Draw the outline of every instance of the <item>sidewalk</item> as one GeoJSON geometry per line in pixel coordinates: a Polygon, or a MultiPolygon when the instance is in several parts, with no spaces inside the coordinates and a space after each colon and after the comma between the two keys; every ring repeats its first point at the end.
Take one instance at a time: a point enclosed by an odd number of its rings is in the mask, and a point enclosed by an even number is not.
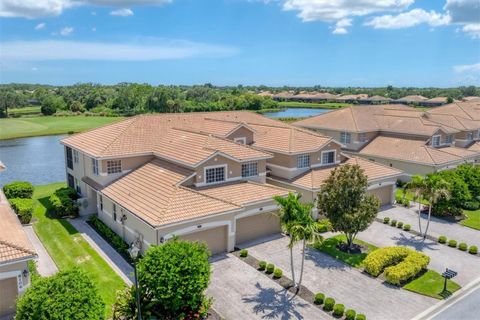
{"type": "Polygon", "coordinates": [[[37,270],[41,276],[50,276],[59,271],[55,263],[45,248],[33,229],[34,228],[30,225],[26,226],[23,226],[23,228],[34,248],[38,256],[35,260],[37,264],[37,270]]]}
{"type": "Polygon", "coordinates": [[[69,221],[73,226],[91,246],[124,281],[129,286],[133,285],[134,278],[133,273],[134,271],[132,266],[117,252],[93,229],[85,221],[86,217],[81,217],[74,219],[69,219],[69,221]]]}

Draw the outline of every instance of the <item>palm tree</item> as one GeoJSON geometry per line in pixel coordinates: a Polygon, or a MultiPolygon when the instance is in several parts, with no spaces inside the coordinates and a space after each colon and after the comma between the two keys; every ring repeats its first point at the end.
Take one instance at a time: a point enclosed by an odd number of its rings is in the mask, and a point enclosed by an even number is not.
{"type": "Polygon", "coordinates": [[[426,239],[427,234],[431,217],[432,208],[439,199],[444,198],[450,198],[449,185],[444,179],[433,175],[428,175],[424,180],[425,185],[423,191],[423,196],[429,200],[429,208],[427,224],[423,238],[426,239]]]}
{"type": "Polygon", "coordinates": [[[425,189],[425,182],[423,177],[419,175],[414,175],[411,181],[407,183],[404,189],[404,193],[405,195],[407,191],[409,191],[413,193],[413,200],[418,202],[418,217],[419,231],[421,235],[422,233],[421,218],[421,202],[423,190],[425,189]]]}

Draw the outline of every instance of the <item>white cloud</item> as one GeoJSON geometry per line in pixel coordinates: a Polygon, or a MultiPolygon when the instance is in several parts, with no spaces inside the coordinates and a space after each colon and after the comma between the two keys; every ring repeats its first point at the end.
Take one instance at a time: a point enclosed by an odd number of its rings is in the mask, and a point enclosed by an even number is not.
{"type": "Polygon", "coordinates": [[[422,9],[414,9],[408,12],[404,12],[394,16],[392,15],[385,15],[374,17],[364,25],[371,26],[376,29],[396,29],[412,27],[424,23],[429,25],[433,27],[445,25],[448,25],[450,21],[450,16],[441,14],[434,11],[428,12],[422,9]]]}
{"type": "Polygon", "coordinates": [[[466,32],[468,34],[473,38],[475,39],[480,38],[480,23],[474,23],[470,24],[467,24],[462,27],[462,31],[466,32]]]}
{"type": "Polygon", "coordinates": [[[92,32],[96,32],[97,31],[96,27],[92,27],[91,30],[92,32]]]}
{"type": "Polygon", "coordinates": [[[40,23],[36,25],[34,29],[36,30],[40,30],[44,28],[45,28],[46,24],[47,23],[40,23]]]}
{"type": "Polygon", "coordinates": [[[171,3],[172,0],[0,0],[0,17],[20,17],[33,19],[33,18],[53,16],[58,16],[65,10],[77,6],[88,5],[95,6],[118,7],[127,7],[147,5],[159,5],[171,3]]]}
{"type": "Polygon", "coordinates": [[[122,8],[120,9],[114,10],[110,12],[110,15],[115,16],[121,16],[123,17],[130,16],[134,15],[133,11],[131,9],[127,8],[122,8]]]}
{"type": "Polygon", "coordinates": [[[335,28],[332,33],[335,34],[347,34],[348,32],[348,30],[346,28],[352,25],[352,20],[350,19],[341,19],[336,23],[335,28]]]}
{"type": "Polygon", "coordinates": [[[451,22],[462,26],[461,30],[473,38],[480,38],[480,1],[476,0],[447,0],[444,8],[451,18],[451,22]]]}
{"type": "Polygon", "coordinates": [[[59,32],[60,35],[65,36],[69,36],[72,32],[73,34],[74,28],[72,27],[66,27],[62,28],[59,32]]]}
{"type": "Polygon", "coordinates": [[[477,64],[463,65],[458,65],[453,67],[453,70],[457,73],[471,73],[480,74],[480,63],[475,63],[477,64]]]}
{"type": "Polygon", "coordinates": [[[196,57],[222,57],[231,56],[237,53],[237,49],[232,47],[192,42],[180,40],[154,39],[142,39],[141,43],[111,43],[64,41],[51,40],[39,41],[22,41],[1,43],[0,46],[1,57],[3,61],[17,62],[57,60],[84,60],[107,61],[144,61],[193,58],[196,57]]]}

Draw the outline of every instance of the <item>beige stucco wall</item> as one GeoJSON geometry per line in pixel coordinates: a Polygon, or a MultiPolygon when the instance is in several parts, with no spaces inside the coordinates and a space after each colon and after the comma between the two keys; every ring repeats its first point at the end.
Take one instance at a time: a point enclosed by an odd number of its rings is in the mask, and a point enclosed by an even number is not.
{"type": "MultiPolygon", "coordinates": [[[[195,170],[196,174],[195,180],[195,184],[202,185],[205,181],[205,168],[215,166],[227,165],[226,173],[227,177],[226,176],[227,181],[231,181],[238,180],[242,179],[241,173],[242,163],[226,158],[222,156],[215,156],[204,163],[195,170]]],[[[253,162],[257,162],[257,166],[259,175],[255,177],[249,177],[248,180],[252,180],[260,182],[264,181],[265,177],[266,167],[266,160],[259,160],[257,161],[251,161],[253,162]]]]}
{"type": "Polygon", "coordinates": [[[424,175],[430,173],[435,172],[435,167],[407,162],[396,160],[385,159],[377,157],[358,154],[358,155],[366,159],[386,165],[394,168],[399,169],[403,171],[409,175],[413,175],[417,174],[424,175]]]}
{"type": "Polygon", "coordinates": [[[253,143],[254,141],[254,132],[249,129],[245,127],[240,127],[229,135],[228,137],[227,135],[227,139],[233,140],[236,138],[246,137],[246,144],[249,145],[253,143]]]}

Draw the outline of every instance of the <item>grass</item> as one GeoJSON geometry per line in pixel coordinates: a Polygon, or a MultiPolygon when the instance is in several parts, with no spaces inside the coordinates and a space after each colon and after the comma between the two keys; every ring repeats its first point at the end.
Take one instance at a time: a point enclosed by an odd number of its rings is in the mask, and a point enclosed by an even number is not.
{"type": "Polygon", "coordinates": [[[361,247],[366,247],[369,251],[356,254],[352,254],[344,252],[338,249],[337,245],[343,242],[346,243],[346,239],[345,235],[338,235],[333,237],[325,239],[321,244],[315,244],[314,247],[319,250],[347,264],[356,268],[360,268],[364,259],[365,259],[369,252],[377,249],[377,247],[373,245],[358,239],[354,239],[354,243],[363,246],[361,247]]]}
{"type": "Polygon", "coordinates": [[[278,102],[278,106],[282,108],[312,108],[333,109],[337,109],[351,106],[351,104],[343,103],[331,103],[327,102],[323,103],[303,102],[285,101],[281,101],[283,102],[278,102]]]}
{"type": "Polygon", "coordinates": [[[66,219],[57,219],[52,216],[51,207],[49,200],[49,196],[58,188],[65,186],[65,183],[54,183],[54,184],[35,186],[34,199],[36,203],[35,210],[33,216],[38,220],[34,225],[35,231],[60,270],[63,270],[77,266],[87,273],[96,284],[100,294],[106,305],[105,311],[107,317],[111,317],[112,313],[112,305],[115,300],[115,295],[117,290],[121,290],[124,286],[124,282],[99,255],[84,239],[72,225],[66,219]]]}
{"type": "Polygon", "coordinates": [[[480,230],[480,209],[478,210],[472,211],[468,210],[464,210],[464,214],[468,217],[467,218],[461,221],[460,224],[475,229],[480,230]]]}
{"type": "Polygon", "coordinates": [[[55,117],[53,116],[38,116],[40,117],[16,118],[0,119],[0,140],[27,137],[47,135],[61,134],[79,132],[94,128],[121,120],[122,118],[118,117],[82,116],[55,117]]]}
{"type": "Polygon", "coordinates": [[[407,284],[403,287],[404,289],[437,299],[444,299],[449,296],[453,293],[461,288],[461,286],[451,280],[447,280],[447,291],[443,293],[444,279],[439,273],[432,270],[429,270],[421,276],[413,280],[407,284]]]}
{"type": "Polygon", "coordinates": [[[20,116],[37,114],[37,115],[41,113],[41,107],[39,106],[27,106],[29,107],[15,108],[9,108],[8,111],[9,116],[20,116]]]}
{"type": "MultiPolygon", "coordinates": [[[[396,191],[396,198],[401,197],[399,198],[403,198],[404,194],[403,193],[403,189],[401,188],[397,188],[396,191]]],[[[414,195],[412,192],[408,191],[407,191],[406,195],[406,199],[410,200],[408,201],[413,201],[414,197],[414,195]]],[[[420,202],[425,205],[428,205],[429,203],[429,201],[425,199],[421,199],[421,201],[420,202]]]]}

